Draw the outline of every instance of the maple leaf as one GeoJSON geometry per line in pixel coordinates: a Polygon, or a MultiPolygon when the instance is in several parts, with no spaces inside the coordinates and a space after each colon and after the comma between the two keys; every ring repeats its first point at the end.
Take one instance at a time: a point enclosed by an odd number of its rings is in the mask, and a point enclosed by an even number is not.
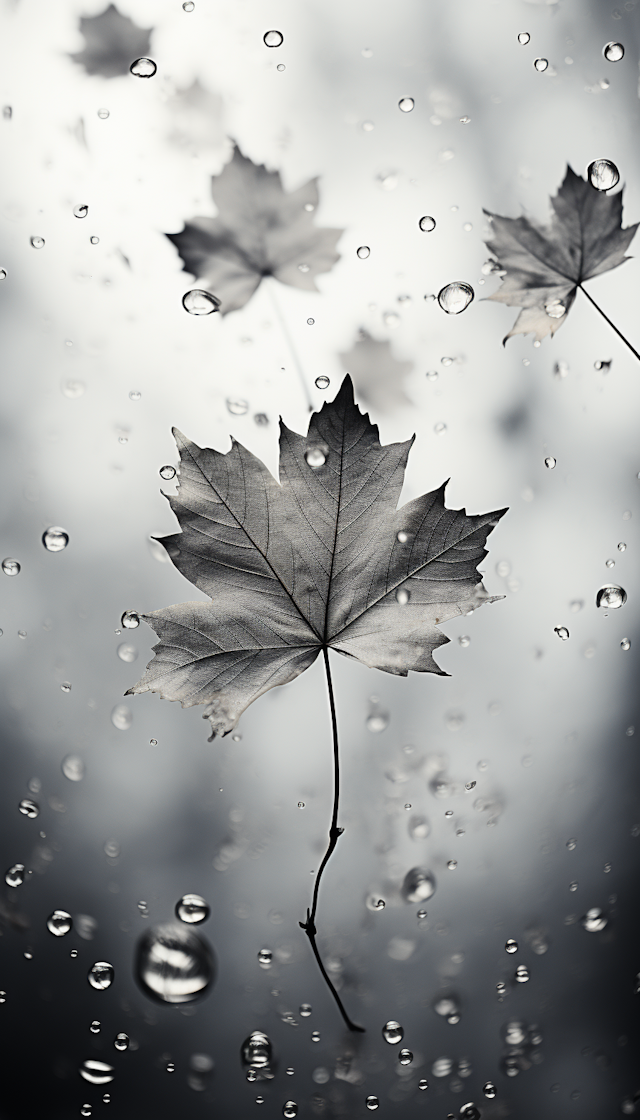
{"type": "Polygon", "coordinates": [[[364,330],[360,330],[358,339],[350,351],[339,356],[344,366],[350,373],[359,396],[365,404],[383,413],[392,411],[399,406],[411,403],[404,390],[404,379],[412,368],[411,361],[402,361],[394,357],[388,340],[375,340],[364,330]]]}
{"type": "Polygon", "coordinates": [[[179,491],[169,501],[183,531],[160,538],[176,568],[212,601],[183,603],[143,616],[160,638],[145,674],[128,694],[153,691],[186,707],[203,704],[214,735],[230,733],[247,706],[272,687],[290,682],[312,664],[319,652],[329,648],[385,672],[405,676],[409,670],[445,675],[431,655],[449,640],[437,627],[449,618],[469,612],[488,598],[477,572],[488,534],[506,510],[478,515],[445,508],[445,485],[397,508],[412,440],[381,446],[377,427],[355,405],[350,377],[346,377],[336,398],[312,416],[306,437],[281,426],[279,483],[259,459],[234,440],[228,454],[198,447],[176,431],[181,460],[179,491]]]}
{"type": "Polygon", "coordinates": [[[316,291],[315,275],[330,270],[340,256],[334,248],[343,230],[314,227],[312,215],[318,204],[317,179],[311,180],[295,191],[286,193],[283,189],[279,172],[272,172],[244,157],[236,146],[231,160],[212,181],[212,196],[218,210],[218,217],[195,217],[188,221],[181,232],[167,235],[176,247],[183,261],[185,270],[207,284],[220,301],[222,314],[244,307],[264,278],[271,276],[285,284],[311,291],[316,291]]]}
{"type": "Polygon", "coordinates": [[[535,332],[537,342],[549,334],[553,335],[564,322],[579,288],[604,316],[602,311],[583,288],[584,282],[616,267],[628,259],[625,254],[637,230],[637,224],[622,229],[622,191],[613,196],[598,190],[567,167],[565,178],[556,196],[550,199],[553,210],[551,223],[546,227],[523,216],[513,219],[485,212],[492,222],[493,236],[486,244],[505,276],[500,288],[487,298],[522,308],[513,328],[505,337],[503,344],[515,334],[535,332]]]}
{"type": "Polygon", "coordinates": [[[80,30],[86,42],[85,50],[69,56],[76,62],[84,67],[88,74],[110,78],[127,74],[132,63],[136,58],[147,55],[150,48],[151,29],[140,28],[129,18],[121,14],[114,4],[110,4],[100,15],[80,18],[80,30]]]}

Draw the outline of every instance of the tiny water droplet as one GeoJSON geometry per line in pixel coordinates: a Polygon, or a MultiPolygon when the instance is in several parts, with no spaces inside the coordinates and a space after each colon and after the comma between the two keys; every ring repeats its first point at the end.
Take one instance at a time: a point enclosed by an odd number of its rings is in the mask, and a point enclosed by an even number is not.
{"type": "Polygon", "coordinates": [[[606,585],[599,589],[596,596],[596,607],[609,610],[618,609],[626,603],[627,597],[626,591],[621,587],[617,585],[606,585]]]}
{"type": "Polygon", "coordinates": [[[460,1107],[459,1115],[462,1120],[481,1120],[481,1112],[473,1102],[469,1102],[460,1107]]]}
{"type": "Polygon", "coordinates": [[[314,1030],[311,1034],[311,1041],[315,1043],[316,1043],[320,1042],[321,1038],[320,1032],[316,1030],[314,1030]]]}
{"type": "Polygon", "coordinates": [[[132,663],[138,658],[138,651],[136,647],[129,643],[121,643],[117,648],[117,655],[124,663],[132,663]]]}
{"type": "Polygon", "coordinates": [[[191,893],[182,896],[176,905],[175,910],[176,917],[183,922],[190,924],[198,924],[205,921],[210,915],[210,907],[203,897],[197,894],[191,893]]]}
{"type": "Polygon", "coordinates": [[[283,1116],[288,1120],[292,1120],[292,1118],[296,1117],[298,1112],[298,1105],[293,1101],[286,1101],[282,1108],[283,1116]]]}
{"type": "Polygon", "coordinates": [[[451,818],[453,815],[453,810],[448,810],[446,811],[445,812],[445,817],[447,818],[451,818]]]}
{"type": "Polygon", "coordinates": [[[428,215],[423,215],[419,220],[418,224],[421,231],[426,232],[432,232],[436,227],[436,221],[433,217],[428,215]]]}
{"type": "Polygon", "coordinates": [[[529,971],[527,965],[519,965],[516,969],[515,978],[518,983],[524,983],[530,980],[530,976],[529,971]]]}
{"type": "Polygon", "coordinates": [[[326,454],[323,447],[317,446],[308,449],[305,453],[305,460],[310,467],[315,470],[323,466],[326,462],[326,454]]]}
{"type": "Polygon", "coordinates": [[[259,1105],[263,1104],[265,1100],[264,1096],[258,1095],[255,1099],[255,1103],[259,1105]]]}
{"type": "Polygon", "coordinates": [[[602,932],[608,923],[608,919],[599,908],[589,908],[586,914],[581,920],[582,927],[588,932],[602,932]]]}
{"type": "Polygon", "coordinates": [[[182,305],[189,314],[196,316],[204,316],[219,311],[222,302],[213,294],[203,289],[193,289],[186,292],[182,298],[182,305]]]}
{"type": "Polygon", "coordinates": [[[9,887],[16,888],[24,883],[24,879],[25,865],[20,863],[16,863],[7,870],[5,874],[5,882],[9,887]]]}
{"type": "Polygon", "coordinates": [[[57,937],[61,937],[67,934],[72,929],[72,919],[70,914],[66,911],[57,909],[50,914],[47,920],[47,928],[51,934],[57,937]]]}
{"type": "Polygon", "coordinates": [[[76,399],[84,394],[85,390],[85,384],[81,381],[73,379],[69,379],[63,383],[61,387],[63,394],[70,399],[76,399]]]}
{"type": "Polygon", "coordinates": [[[620,643],[620,646],[623,651],[628,651],[631,647],[631,640],[628,638],[623,638],[620,643]]]}
{"type": "Polygon", "coordinates": [[[284,40],[283,34],[278,30],[268,30],[263,37],[263,41],[267,47],[274,48],[280,47],[284,40]]]}
{"type": "Polygon", "coordinates": [[[426,378],[431,381],[436,381],[439,375],[437,370],[433,370],[426,373],[426,378]]]}
{"type": "Polygon", "coordinates": [[[414,98],[406,97],[401,99],[398,103],[398,108],[404,113],[409,113],[414,109],[415,103],[414,98]]]}
{"type": "Polygon", "coordinates": [[[63,682],[60,687],[61,687],[61,691],[65,693],[70,693],[72,686],[70,682],[63,682]]]}
{"type": "Polygon", "coordinates": [[[498,982],[496,985],[496,991],[499,998],[503,997],[506,993],[506,984],[503,982],[498,982]]]}
{"type": "Polygon", "coordinates": [[[371,250],[369,246],[363,245],[356,250],[357,258],[363,259],[367,259],[370,255],[371,250]]]}
{"type": "Polygon", "coordinates": [[[622,43],[612,41],[606,44],[603,49],[603,55],[606,60],[612,62],[620,61],[624,57],[625,49],[622,43]]]}
{"type": "Polygon", "coordinates": [[[535,69],[539,72],[543,72],[547,70],[549,64],[547,59],[539,57],[535,59],[533,64],[535,69]]]}
{"type": "Polygon", "coordinates": [[[117,705],[112,709],[110,718],[113,725],[119,730],[123,731],[129,729],[133,722],[133,712],[125,705],[117,705]]]}
{"type": "Polygon", "coordinates": [[[0,281],[6,279],[7,275],[7,273],[6,269],[2,268],[0,268],[0,281]]]}
{"type": "Polygon", "coordinates": [[[38,804],[30,799],[22,799],[20,802],[18,807],[21,814],[26,816],[30,819],[34,819],[38,817],[40,810],[38,804]]]}
{"type": "Polygon", "coordinates": [[[307,325],[311,325],[310,326],[315,324],[315,320],[312,318],[307,318],[306,323],[307,321],[307,325]]]}
{"type": "Polygon", "coordinates": [[[527,45],[530,41],[531,35],[527,32],[522,32],[518,34],[518,43],[521,45],[527,45]]]}
{"type": "Polygon", "coordinates": [[[465,788],[468,792],[475,788],[477,783],[476,780],[472,780],[466,783],[465,784],[465,788]]]}
{"type": "Polygon", "coordinates": [[[566,308],[560,299],[551,299],[545,305],[545,311],[547,315],[553,319],[561,319],[566,313],[566,308]]]}
{"type": "Polygon", "coordinates": [[[579,885],[577,881],[573,881],[572,883],[571,881],[569,888],[570,892],[575,893],[573,892],[577,891],[579,885]]]}
{"type": "Polygon", "coordinates": [[[111,1097],[109,1093],[104,1093],[102,1099],[103,1103],[108,1105],[111,1101],[111,1097]]]}
{"type": "Polygon", "coordinates": [[[193,12],[195,8],[194,0],[184,0],[184,2],[182,5],[184,11],[188,13],[193,12]]]}
{"type": "Polygon", "coordinates": [[[15,559],[11,558],[7,558],[2,561],[2,570],[5,575],[10,577],[18,575],[21,569],[21,564],[15,559]]]}
{"type": "Polygon", "coordinates": [[[315,384],[318,389],[323,390],[327,389],[330,384],[330,379],[325,375],[319,375],[315,380],[315,384]]]}
{"type": "Polygon", "coordinates": [[[305,807],[305,803],[299,800],[297,804],[299,809],[301,809],[305,807]]]}
{"type": "Polygon", "coordinates": [[[448,870],[455,870],[457,867],[457,861],[454,859],[447,861],[447,865],[446,865],[448,870]]]}
{"type": "Polygon", "coordinates": [[[622,541],[618,543],[617,548],[619,552],[625,552],[627,547],[626,543],[622,541]]]}
{"type": "Polygon", "coordinates": [[[497,1091],[494,1083],[488,1080],[483,1087],[483,1092],[485,1096],[489,1099],[493,1099],[497,1096],[497,1091]]]}
{"type": "Polygon", "coordinates": [[[175,1063],[174,1063],[170,1061],[168,1063],[167,1061],[165,1068],[167,1073],[171,1073],[175,1072],[175,1063]]]}
{"type": "Polygon", "coordinates": [[[446,424],[442,421],[438,421],[434,426],[434,433],[438,435],[442,435],[446,432],[447,428],[446,424]]]}
{"type": "Polygon", "coordinates": [[[300,1005],[299,1012],[302,1017],[309,1017],[312,1012],[312,1007],[309,1003],[304,1003],[300,1005]]]}
{"type": "Polygon", "coordinates": [[[544,462],[546,469],[553,469],[556,467],[557,461],[554,457],[550,456],[545,458],[544,462]]]}
{"type": "Polygon", "coordinates": [[[286,70],[285,64],[281,63],[279,63],[276,68],[278,72],[282,72],[286,70]]]}
{"type": "Polygon", "coordinates": [[[570,635],[568,629],[563,626],[558,627],[554,627],[554,631],[558,636],[561,640],[565,641],[569,639],[570,635]]]}
{"type": "Polygon", "coordinates": [[[588,168],[588,176],[592,186],[600,191],[608,191],[618,184],[620,177],[619,172],[615,164],[608,160],[604,159],[599,159],[592,162],[588,168]]]}
{"type": "Polygon", "coordinates": [[[264,948],[258,951],[257,957],[260,967],[266,970],[270,969],[272,965],[272,951],[268,949],[264,948]]]}
{"type": "Polygon", "coordinates": [[[86,1103],[81,1106],[80,1115],[84,1118],[91,1117],[92,1113],[92,1107],[90,1103],[86,1103]]]}
{"type": "Polygon", "coordinates": [[[241,416],[247,413],[250,405],[246,399],[238,398],[227,398],[226,402],[226,406],[230,414],[237,416],[241,416]]]}
{"type": "Polygon", "coordinates": [[[105,108],[99,108],[97,112],[98,117],[103,120],[108,119],[110,115],[109,109],[105,108]]]}
{"type": "Polygon", "coordinates": [[[400,1024],[400,1023],[394,1020],[391,1020],[386,1022],[382,1029],[382,1035],[385,1041],[391,1045],[396,1045],[401,1042],[404,1036],[404,1030],[400,1024]]]}
{"type": "Polygon", "coordinates": [[[132,75],[141,78],[151,78],[157,73],[157,65],[152,59],[145,57],[140,57],[132,63],[129,69],[132,75]]]}
{"type": "Polygon", "coordinates": [[[118,1033],[114,1040],[114,1047],[120,1052],[126,1051],[129,1047],[130,1040],[128,1035],[125,1033],[118,1033]]]}
{"type": "Polygon", "coordinates": [[[611,569],[615,567],[615,560],[612,558],[608,558],[605,562],[605,566],[609,569],[611,569]]]}
{"type": "Polygon", "coordinates": [[[518,951],[518,943],[513,939],[507,939],[505,946],[505,951],[509,954],[513,954],[518,951]]]}
{"type": "Polygon", "coordinates": [[[40,249],[44,247],[45,243],[45,239],[43,237],[35,235],[30,238],[30,243],[34,249],[40,249]]]}
{"type": "Polygon", "coordinates": [[[410,1064],[413,1060],[413,1053],[408,1049],[404,1048],[399,1051],[398,1058],[400,1064],[405,1066],[410,1064]]]}
{"type": "Polygon", "coordinates": [[[457,281],[446,285],[440,291],[437,298],[440,306],[446,313],[454,315],[462,312],[467,308],[474,298],[474,289],[466,282],[457,281]]]}
{"type": "Polygon", "coordinates": [[[397,532],[396,538],[399,543],[406,543],[409,539],[409,535],[405,530],[401,530],[397,532]]]}
{"type": "Polygon", "coordinates": [[[112,984],[114,977],[114,967],[108,962],[100,961],[94,963],[89,970],[87,978],[90,986],[96,990],[100,991],[108,989],[112,984]]]}
{"type": "Polygon", "coordinates": [[[81,219],[85,218],[88,214],[89,208],[87,204],[79,204],[73,207],[73,214],[76,218],[81,219]]]}
{"type": "Polygon", "coordinates": [[[466,635],[461,635],[458,639],[459,645],[464,648],[469,646],[471,641],[470,636],[466,635]]]}
{"type": "Polygon", "coordinates": [[[373,1095],[368,1095],[365,1102],[368,1110],[377,1110],[379,1106],[379,1100],[377,1096],[373,1095]]]}
{"type": "Polygon", "coordinates": [[[395,597],[398,603],[402,606],[406,605],[409,601],[410,597],[410,592],[405,588],[401,588],[396,589],[395,597]]]}
{"type": "Polygon", "coordinates": [[[137,907],[141,915],[146,916],[149,914],[148,904],[145,900],[141,900],[137,902],[137,907]]]}

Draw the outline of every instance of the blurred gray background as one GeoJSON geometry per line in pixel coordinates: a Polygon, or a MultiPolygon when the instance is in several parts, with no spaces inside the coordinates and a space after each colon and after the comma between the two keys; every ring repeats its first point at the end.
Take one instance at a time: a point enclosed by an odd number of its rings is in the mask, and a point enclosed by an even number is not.
{"type": "MultiPolygon", "coordinates": [[[[118,11],[151,34],[147,52],[159,67],[153,80],[88,72],[79,20],[103,13],[103,0],[3,0],[0,73],[2,316],[2,556],[19,560],[19,576],[0,575],[3,755],[0,826],[3,869],[25,864],[24,884],[3,887],[0,978],[4,1068],[0,1113],[5,1118],[96,1116],[276,1117],[294,1100],[300,1117],[365,1117],[367,1096],[377,1096],[380,1116],[455,1116],[470,1101],[487,1117],[600,1119],[637,1111],[638,854],[640,819],[636,758],[638,622],[638,362],[580,294],[558,336],[535,349],[529,337],[500,344],[518,312],[480,299],[498,285],[486,272],[484,209],[545,219],[568,162],[581,175],[594,157],[614,160],[625,185],[625,224],[640,218],[637,5],[513,0],[398,0],[397,4],[232,0],[119,0],[118,11]],[[407,499],[450,478],[446,501],[474,512],[511,507],[489,540],[484,584],[503,600],[444,627],[452,642],[436,655],[451,677],[394,678],[333,656],[343,760],[342,839],[322,881],[319,944],[352,1017],[368,1029],[358,1039],[346,1034],[300,930],[331,813],[331,739],[322,666],[262,698],[241,718],[239,736],[209,743],[201,714],[151,696],[122,698],[144,670],[154,638],[147,626],[118,633],[124,609],[146,611],[199,596],[149,538],[175,529],[157,471],[177,459],[170,426],[224,452],[230,432],[277,471],[277,418],[302,431],[308,415],[289,350],[264,285],[245,308],[224,318],[187,316],[180,298],[193,283],[167,237],[195,214],[214,214],[209,181],[230,157],[232,139],[255,161],[280,170],[288,191],[319,175],[318,224],[343,228],[340,261],[311,294],[279,285],[277,296],[316,404],[333,395],[364,330],[376,343],[356,380],[385,441],[417,435],[404,488],[407,499]],[[215,948],[218,978],[204,999],[180,1008],[152,1003],[134,980],[135,945],[146,928],[170,920],[179,897],[192,890],[207,898],[212,916],[195,930],[215,948]],[[239,1047],[253,1029],[267,1032],[274,1050],[273,1079],[247,1083],[239,1047]],[[448,318],[428,296],[456,278],[473,284],[477,299],[462,316],[448,318]],[[401,881],[415,865],[432,870],[438,889],[424,905],[403,902],[401,881]],[[400,1021],[414,1061],[404,1068],[380,1032],[387,1019],[400,1021]],[[595,594],[608,581],[626,588],[626,606],[604,618],[595,594]],[[107,1086],[83,1082],[77,1070],[90,1057],[115,1066],[107,1086]],[[95,992],[85,976],[100,959],[115,966],[112,988],[95,992]],[[50,525],[64,526],[71,543],[55,555],[42,548],[41,534],[50,525]],[[45,922],[56,907],[74,915],[73,931],[55,939],[45,922]],[[67,778],[61,764],[70,754],[85,763],[81,781],[67,778]],[[605,928],[589,933],[581,920],[592,907],[603,911],[605,928]],[[444,995],[460,1006],[452,1024],[432,1007],[444,995]],[[624,43],[625,57],[613,65],[601,53],[610,39],[624,43]],[[246,399],[247,415],[230,415],[226,398],[246,399]],[[268,50],[262,35],[281,29],[283,47],[268,50]],[[34,820],[18,812],[24,797],[40,805],[34,820]],[[112,1047],[118,1031],[133,1040],[125,1054],[112,1047]],[[435,216],[435,232],[419,232],[421,215],[435,216]],[[117,655],[123,642],[135,648],[135,663],[117,655]],[[312,385],[320,373],[332,378],[325,394],[312,385]],[[274,954],[271,969],[257,964],[263,947],[274,954]],[[403,96],[416,99],[411,114],[397,109],[403,96]],[[528,967],[529,982],[515,983],[516,966],[528,967]]],[[[638,348],[638,261],[590,283],[590,292],[638,348]]]]}

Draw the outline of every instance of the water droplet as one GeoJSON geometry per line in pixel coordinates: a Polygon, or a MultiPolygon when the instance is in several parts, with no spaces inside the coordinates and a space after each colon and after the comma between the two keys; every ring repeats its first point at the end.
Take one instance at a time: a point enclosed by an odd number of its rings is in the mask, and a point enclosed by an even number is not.
{"type": "MultiPolygon", "coordinates": [[[[405,876],[401,889],[401,895],[406,903],[418,903],[428,900],[436,891],[436,880],[431,871],[421,867],[413,867],[405,876]]],[[[422,818],[418,818],[413,833],[410,828],[410,835],[415,839],[421,839],[428,835],[430,830],[428,823],[422,818]],[[419,829],[423,835],[416,835],[419,829]]]]}
{"type": "Polygon", "coordinates": [[[73,214],[76,218],[81,219],[85,218],[88,214],[89,208],[87,204],[79,204],[73,207],[73,214]]]}
{"type": "Polygon", "coordinates": [[[432,232],[436,227],[436,220],[432,216],[426,215],[420,218],[418,223],[420,231],[427,232],[432,232]]]}
{"type": "Polygon", "coordinates": [[[447,429],[446,424],[440,421],[434,425],[434,433],[438,435],[443,435],[447,429]]]}
{"type": "Polygon", "coordinates": [[[615,567],[615,560],[611,558],[610,558],[605,561],[605,566],[609,569],[611,569],[615,567]]]}
{"type": "Polygon", "coordinates": [[[446,865],[448,870],[455,870],[457,867],[457,861],[454,859],[447,861],[447,865],[446,865]]]}
{"type": "Polygon", "coordinates": [[[6,269],[2,268],[0,268],[0,281],[6,279],[7,275],[7,273],[6,269]]]}
{"type": "Polygon", "coordinates": [[[22,567],[16,559],[11,558],[7,558],[2,561],[2,570],[5,575],[10,577],[18,575],[22,567]]]}
{"type": "Polygon", "coordinates": [[[94,963],[89,970],[87,978],[90,986],[96,990],[100,991],[108,989],[112,984],[114,977],[114,970],[112,964],[102,961],[94,963]]]}
{"type": "Polygon", "coordinates": [[[313,318],[309,318],[306,321],[308,326],[309,325],[313,325],[315,324],[315,320],[313,318]]]}
{"type": "Polygon", "coordinates": [[[307,273],[309,270],[309,265],[305,263],[301,263],[297,265],[298,269],[301,273],[307,273]]]}
{"type": "Polygon", "coordinates": [[[121,643],[117,648],[117,655],[124,663],[132,663],[138,658],[138,650],[132,643],[121,643]]]}
{"type": "Polygon", "coordinates": [[[606,60],[612,62],[620,61],[624,57],[625,49],[622,43],[616,42],[608,42],[603,49],[603,55],[606,60]]]}
{"type": "Polygon", "coordinates": [[[413,1060],[413,1053],[408,1049],[404,1048],[399,1051],[398,1058],[401,1065],[405,1066],[410,1064],[413,1060]]]}
{"type": "Polygon", "coordinates": [[[385,730],[389,723],[389,717],[387,713],[383,712],[373,712],[366,718],[366,726],[368,730],[374,733],[379,733],[385,730]]]}
{"type": "Polygon", "coordinates": [[[379,1099],[374,1095],[367,1096],[365,1101],[367,1109],[372,1111],[378,1109],[379,1105],[379,1099]]]}
{"type": "Polygon", "coordinates": [[[196,316],[203,316],[219,311],[222,302],[214,295],[206,290],[198,289],[193,289],[186,292],[182,298],[182,305],[189,314],[196,316]]]}
{"type": "Polygon", "coordinates": [[[467,308],[474,298],[474,289],[467,283],[458,281],[448,284],[442,288],[438,294],[438,301],[441,308],[448,314],[458,314],[462,312],[467,308]]]}
{"type": "Polygon", "coordinates": [[[305,803],[299,800],[297,804],[299,809],[301,809],[305,807],[305,803]]]}
{"type": "Polygon", "coordinates": [[[205,921],[210,915],[210,907],[203,897],[197,894],[192,893],[183,895],[176,905],[175,910],[176,917],[180,920],[188,924],[198,924],[205,921]]]}
{"type": "Polygon", "coordinates": [[[111,1097],[109,1093],[104,1093],[106,1094],[103,1094],[102,1100],[104,1104],[109,1104],[111,1101],[111,1097]]]}
{"type": "Polygon", "coordinates": [[[90,1025],[90,1033],[96,1034],[100,1032],[101,1026],[100,1021],[94,1020],[90,1025]]]}
{"type": "Polygon", "coordinates": [[[73,379],[69,379],[62,384],[61,388],[64,395],[70,399],[76,399],[84,394],[86,386],[85,386],[84,382],[73,379]]]}
{"type": "Polygon", "coordinates": [[[617,585],[606,585],[597,591],[596,600],[596,607],[609,610],[618,609],[626,603],[627,597],[626,591],[621,587],[617,585]]]}
{"type": "Polygon", "coordinates": [[[117,729],[122,731],[127,730],[132,726],[133,720],[133,712],[125,705],[117,705],[112,709],[110,718],[112,723],[117,729]]]}
{"type": "Polygon", "coordinates": [[[92,1116],[92,1107],[90,1103],[86,1103],[81,1106],[80,1115],[85,1118],[92,1116]]]}
{"type": "Polygon", "coordinates": [[[27,632],[23,630],[18,630],[18,637],[21,639],[26,639],[27,637],[27,632]]]}
{"type": "Polygon", "coordinates": [[[396,590],[395,597],[398,603],[402,606],[406,605],[409,601],[410,597],[410,592],[405,588],[401,587],[396,590]]]}
{"type": "Polygon", "coordinates": [[[588,176],[592,186],[601,191],[607,191],[616,186],[619,181],[620,177],[618,169],[611,161],[604,159],[599,159],[592,162],[588,168],[588,176]]]}
{"type": "Polygon", "coordinates": [[[315,380],[315,384],[318,389],[323,390],[327,389],[330,383],[330,379],[325,375],[319,375],[315,380]]]}
{"type": "Polygon", "coordinates": [[[562,318],[566,313],[566,306],[558,299],[551,299],[545,305],[545,311],[548,316],[555,320],[562,318]]]}
{"type": "Polygon", "coordinates": [[[130,1041],[129,1036],[125,1033],[118,1033],[114,1040],[114,1046],[117,1050],[121,1052],[126,1051],[129,1047],[130,1041]]]}
{"type": "Polygon", "coordinates": [[[473,1102],[469,1102],[460,1107],[459,1116],[465,1120],[481,1120],[481,1112],[473,1102]]]}
{"type": "Polygon", "coordinates": [[[544,462],[546,469],[555,469],[557,461],[554,457],[550,456],[545,458],[544,462]]]}
{"type": "Polygon", "coordinates": [[[281,46],[284,40],[283,34],[278,30],[269,30],[264,34],[263,39],[266,46],[272,48],[276,48],[281,46]]]}
{"type": "Polygon", "coordinates": [[[136,628],[139,626],[140,620],[139,614],[133,610],[125,610],[121,616],[121,623],[122,627],[127,629],[132,628],[136,628]]]}
{"type": "Polygon", "coordinates": [[[141,78],[150,78],[156,74],[157,70],[157,65],[152,59],[145,57],[141,57],[134,61],[129,68],[132,75],[141,78]]]}
{"type": "Polygon", "coordinates": [[[270,969],[272,965],[272,951],[266,948],[264,948],[258,951],[257,957],[260,967],[266,970],[270,969]]]}
{"type": "Polygon", "coordinates": [[[377,912],[384,910],[386,904],[384,900],[380,898],[379,894],[374,892],[374,893],[368,895],[366,899],[366,906],[371,911],[377,912]]]}
{"type": "Polygon", "coordinates": [[[52,526],[45,530],[42,536],[42,542],[45,548],[51,552],[58,552],[64,550],[67,546],[69,542],[69,536],[65,530],[58,526],[52,526]]]}
{"type": "Polygon", "coordinates": [[[110,114],[109,110],[106,108],[99,108],[97,112],[98,117],[103,120],[108,119],[110,114]]]}
{"type": "Polygon", "coordinates": [[[404,1031],[399,1022],[392,1020],[386,1022],[382,1030],[382,1035],[385,1041],[392,1045],[398,1044],[404,1038],[404,1031]]]}
{"type": "Polygon", "coordinates": [[[309,1003],[304,1003],[300,1005],[299,1012],[302,1017],[309,1017],[312,1012],[312,1007],[309,1003]]]}
{"type": "Polygon", "coordinates": [[[494,1083],[488,1080],[483,1087],[483,1092],[485,1096],[489,1099],[493,1099],[497,1096],[497,1091],[494,1083]]]}
{"type": "Polygon", "coordinates": [[[45,243],[45,239],[43,237],[35,235],[30,238],[30,243],[34,249],[40,249],[44,247],[45,243]]]}
{"type": "Polygon", "coordinates": [[[529,981],[530,977],[529,971],[526,965],[523,964],[516,967],[515,978],[518,983],[524,983],[529,981]]]}
{"type": "Polygon", "coordinates": [[[310,467],[315,470],[321,467],[325,464],[328,451],[323,445],[309,448],[305,453],[305,460],[310,467]]]}
{"type": "Polygon", "coordinates": [[[358,258],[363,259],[367,259],[370,255],[371,250],[369,246],[361,245],[356,251],[358,258]]]}
{"type": "Polygon", "coordinates": [[[577,891],[579,885],[577,881],[574,881],[570,883],[569,889],[572,893],[573,892],[577,891]]]}
{"type": "Polygon", "coordinates": [[[184,0],[184,2],[182,5],[184,11],[188,13],[192,12],[195,8],[194,0],[184,0]]]}
{"type": "Polygon", "coordinates": [[[547,59],[543,58],[536,58],[534,61],[534,68],[539,72],[543,72],[547,70],[549,64],[547,59]]]}
{"type": "Polygon", "coordinates": [[[16,863],[7,870],[5,874],[5,882],[9,887],[16,888],[24,883],[24,879],[25,865],[20,863],[16,863]]]}
{"type": "Polygon", "coordinates": [[[631,647],[631,640],[628,638],[623,638],[620,643],[620,646],[623,651],[628,651],[631,647]]]}
{"type": "Polygon", "coordinates": [[[316,1043],[320,1042],[321,1038],[320,1032],[316,1030],[314,1030],[311,1034],[311,1041],[315,1043],[316,1043]]]}
{"type": "Polygon", "coordinates": [[[139,938],[136,954],[135,975],[144,993],[166,1004],[182,1004],[194,1001],[204,995],[213,981],[215,973],[215,962],[212,950],[206,941],[192,929],[174,924],[166,924],[148,930],[139,938]]]}
{"type": "Polygon", "coordinates": [[[427,819],[420,816],[412,818],[409,822],[408,828],[409,836],[414,840],[421,840],[427,838],[430,833],[430,825],[427,819]]]}
{"type": "Polygon", "coordinates": [[[554,627],[554,631],[558,636],[561,640],[565,641],[569,639],[570,635],[568,629],[563,626],[558,627],[554,627]]]}
{"type": "Polygon", "coordinates": [[[281,63],[279,63],[276,68],[278,72],[282,72],[286,70],[285,64],[281,63]]]}
{"type": "Polygon", "coordinates": [[[527,32],[522,32],[518,34],[518,41],[520,45],[527,45],[530,41],[531,35],[527,32]]]}
{"type": "Polygon", "coordinates": [[[505,950],[508,954],[512,954],[518,951],[518,943],[513,939],[507,939],[505,946],[505,950]]]}
{"type": "Polygon", "coordinates": [[[80,1076],[86,1081],[92,1084],[99,1085],[105,1084],[111,1082],[114,1078],[114,1067],[108,1063],[93,1059],[85,1059],[79,1070],[80,1076]]]}
{"type": "Polygon", "coordinates": [[[602,932],[608,924],[608,919],[599,908],[590,908],[581,920],[582,927],[588,932],[602,932]]]}
{"type": "Polygon", "coordinates": [[[296,1117],[298,1112],[298,1105],[293,1101],[286,1101],[282,1108],[283,1116],[288,1120],[292,1120],[292,1118],[296,1117]]]}
{"type": "Polygon", "coordinates": [[[20,802],[18,807],[21,814],[26,816],[30,819],[34,819],[38,817],[40,809],[37,803],[30,799],[22,799],[20,802]]]}
{"type": "Polygon", "coordinates": [[[461,635],[458,639],[459,645],[464,648],[469,646],[471,641],[470,636],[466,635],[461,635]]]}
{"type": "Polygon", "coordinates": [[[414,108],[415,104],[414,99],[409,97],[405,97],[400,100],[398,104],[398,108],[404,113],[410,113],[414,108]]]}
{"type": "Polygon", "coordinates": [[[72,929],[72,919],[70,914],[63,910],[54,910],[47,920],[47,928],[51,934],[57,937],[65,936],[72,929]]]}
{"type": "Polygon", "coordinates": [[[227,398],[226,403],[227,408],[230,414],[237,416],[241,416],[246,414],[249,408],[249,403],[246,399],[238,398],[227,398]]]}

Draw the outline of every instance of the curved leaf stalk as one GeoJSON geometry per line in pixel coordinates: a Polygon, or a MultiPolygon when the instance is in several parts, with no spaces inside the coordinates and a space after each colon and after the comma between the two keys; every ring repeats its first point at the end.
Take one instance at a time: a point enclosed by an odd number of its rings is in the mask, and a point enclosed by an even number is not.
{"type": "Polygon", "coordinates": [[[595,308],[615,332],[631,351],[638,360],[640,360],[640,354],[631,344],[628,340],[609,318],[581,284],[580,283],[579,288],[595,308]]]}
{"type": "Polygon", "coordinates": [[[299,923],[307,935],[313,952],[322,974],[335,1000],[344,1021],[349,1030],[363,1033],[365,1028],[355,1024],[348,1015],[337,991],[329,976],[323,963],[316,942],[317,928],[315,922],[320,884],[324,870],[344,830],[337,825],[339,805],[340,781],[339,752],[336,708],[328,652],[328,648],[324,645],[323,652],[331,715],[333,740],[334,776],[334,799],[328,846],[317,873],[313,892],[311,909],[307,909],[307,920],[299,923]]]}
{"type": "Polygon", "coordinates": [[[299,357],[283,316],[280,309],[275,290],[275,286],[278,282],[273,278],[267,278],[266,286],[268,290],[269,296],[274,312],[286,341],[289,350],[305,397],[309,412],[313,412],[313,405],[303,368],[299,357]]]}

